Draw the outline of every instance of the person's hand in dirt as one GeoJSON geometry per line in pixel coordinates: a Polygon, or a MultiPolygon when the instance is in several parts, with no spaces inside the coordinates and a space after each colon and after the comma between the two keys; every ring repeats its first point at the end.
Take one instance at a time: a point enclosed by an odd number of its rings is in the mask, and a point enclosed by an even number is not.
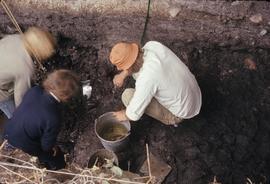
{"type": "Polygon", "coordinates": [[[114,76],[113,82],[115,86],[120,88],[121,87],[123,86],[125,80],[129,75],[129,71],[127,70],[123,70],[122,72],[114,76]]]}
{"type": "Polygon", "coordinates": [[[61,151],[59,147],[60,146],[54,146],[52,149],[54,158],[60,151],[61,151]]]}
{"type": "Polygon", "coordinates": [[[113,116],[117,121],[122,122],[120,121],[125,121],[129,120],[127,116],[126,115],[125,110],[120,110],[122,111],[113,112],[113,116]]]}

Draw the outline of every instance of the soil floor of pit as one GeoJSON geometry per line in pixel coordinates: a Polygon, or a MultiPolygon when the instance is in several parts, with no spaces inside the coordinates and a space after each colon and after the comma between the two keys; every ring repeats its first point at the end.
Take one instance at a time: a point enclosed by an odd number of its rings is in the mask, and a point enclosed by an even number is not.
{"type": "MultiPolygon", "coordinates": [[[[132,123],[132,131],[129,151],[118,156],[124,161],[131,160],[131,170],[136,170],[136,167],[145,155],[145,143],[149,144],[150,151],[170,165],[173,169],[164,182],[169,184],[173,183],[190,184],[204,184],[212,181],[214,176],[217,176],[218,181],[224,184],[236,184],[245,183],[247,177],[256,183],[269,183],[270,175],[270,126],[269,122],[270,102],[270,50],[262,48],[234,45],[224,47],[207,43],[194,41],[187,43],[176,41],[171,37],[170,41],[160,40],[177,54],[185,62],[197,79],[202,92],[203,104],[200,114],[196,117],[185,121],[177,127],[166,126],[155,120],[145,116],[139,121],[132,123]]],[[[57,37],[59,47],[56,54],[45,66],[49,72],[56,68],[66,68],[71,69],[78,73],[83,81],[89,79],[93,88],[92,97],[88,100],[84,97],[77,98],[63,106],[63,127],[58,139],[64,150],[71,153],[70,161],[85,167],[91,154],[102,147],[94,132],[94,120],[105,112],[119,110],[123,108],[120,98],[121,94],[125,87],[134,87],[134,82],[130,78],[124,88],[116,90],[113,87],[112,80],[116,71],[107,60],[108,53],[101,52],[103,45],[95,45],[102,36],[102,32],[108,32],[112,27],[107,17],[100,17],[96,15],[83,16],[52,12],[40,12],[29,18],[29,12],[21,13],[17,16],[23,28],[40,23],[50,29],[57,37]]],[[[0,25],[0,35],[16,32],[11,25],[0,25]]],[[[122,26],[122,19],[116,16],[114,24],[122,26]]],[[[37,75],[36,83],[40,82],[41,76],[37,75]]],[[[134,22],[138,21],[135,16],[131,16],[134,22]]],[[[125,162],[121,164],[126,167],[125,162]]]]}

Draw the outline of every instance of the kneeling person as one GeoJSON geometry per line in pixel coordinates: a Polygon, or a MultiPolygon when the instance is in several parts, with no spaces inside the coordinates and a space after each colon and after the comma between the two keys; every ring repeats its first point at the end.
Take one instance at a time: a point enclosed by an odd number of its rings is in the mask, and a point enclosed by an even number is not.
{"type": "Polygon", "coordinates": [[[31,80],[32,76],[35,72],[33,58],[37,58],[41,63],[45,62],[46,60],[54,54],[55,49],[56,45],[56,41],[54,37],[49,32],[36,27],[30,27],[25,33],[20,35],[18,34],[9,35],[0,40],[0,110],[3,111],[7,118],[10,119],[16,107],[18,107],[23,97],[26,92],[31,86],[31,80]]]}
{"type": "Polygon", "coordinates": [[[29,89],[23,98],[22,102],[15,111],[12,118],[8,121],[4,131],[4,135],[10,145],[20,149],[29,154],[38,157],[39,161],[48,169],[54,170],[64,168],[65,166],[64,155],[56,146],[56,141],[60,128],[60,110],[59,108],[60,102],[66,102],[74,95],[75,95],[79,88],[79,81],[77,76],[69,70],[57,70],[48,75],[48,76],[43,83],[43,87],[37,86],[29,89]]]}
{"type": "Polygon", "coordinates": [[[119,121],[129,119],[135,121],[139,120],[144,113],[168,125],[176,125],[184,119],[192,118],[200,112],[201,104],[201,91],[194,76],[183,62],[168,48],[159,42],[153,41],[149,41],[141,49],[136,43],[126,43],[122,42],[115,45],[110,54],[110,61],[122,72],[114,77],[113,81],[116,86],[121,87],[126,77],[132,74],[136,81],[135,85],[135,89],[126,89],[122,95],[122,100],[125,106],[127,107],[126,110],[115,112],[115,116],[119,121]]]}

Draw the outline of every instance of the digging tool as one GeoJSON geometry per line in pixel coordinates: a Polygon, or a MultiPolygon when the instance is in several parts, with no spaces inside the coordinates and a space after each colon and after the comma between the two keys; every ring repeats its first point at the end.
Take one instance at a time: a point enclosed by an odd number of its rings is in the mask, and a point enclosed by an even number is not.
{"type": "Polygon", "coordinates": [[[91,96],[92,90],[92,86],[90,86],[90,80],[84,80],[86,81],[81,81],[82,85],[83,95],[87,97],[88,100],[91,96]]]}
{"type": "Polygon", "coordinates": [[[148,4],[147,13],[146,17],[145,22],[143,33],[141,39],[141,45],[143,45],[144,41],[144,39],[147,27],[150,14],[150,8],[151,0],[148,0],[148,4]]]}

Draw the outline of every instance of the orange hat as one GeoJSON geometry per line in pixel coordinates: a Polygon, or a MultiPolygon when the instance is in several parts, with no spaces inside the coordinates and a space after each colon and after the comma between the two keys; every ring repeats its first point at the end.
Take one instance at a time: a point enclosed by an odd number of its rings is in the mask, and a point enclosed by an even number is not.
{"type": "Polygon", "coordinates": [[[116,66],[118,70],[125,70],[131,67],[134,63],[135,62],[138,55],[139,50],[139,46],[135,43],[129,43],[119,42],[121,43],[117,43],[112,49],[110,55],[110,60],[112,64],[116,66]]]}

